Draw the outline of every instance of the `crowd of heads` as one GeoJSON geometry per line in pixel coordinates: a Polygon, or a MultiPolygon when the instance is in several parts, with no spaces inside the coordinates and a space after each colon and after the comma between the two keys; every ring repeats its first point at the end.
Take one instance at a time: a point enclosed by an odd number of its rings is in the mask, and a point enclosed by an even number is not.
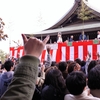
{"type": "MultiPolygon", "coordinates": [[[[90,60],[89,62],[89,59],[91,56],[89,53],[88,56],[89,57],[87,60],[82,60],[78,58],[73,61],[70,60],[66,61],[61,61],[57,63],[57,62],[52,61],[52,58],[49,62],[50,62],[48,66],[46,65],[45,67],[46,62],[48,62],[48,61],[44,61],[44,62],[39,64],[38,69],[39,67],[39,71],[37,79],[35,93],[33,95],[33,99],[31,100],[67,100],[66,97],[70,94],[74,96],[76,96],[81,95],[85,90],[89,91],[87,93],[88,97],[91,93],[94,97],[96,97],[100,98],[100,96],[92,91],[93,90],[100,90],[100,60],[90,60]],[[87,66],[87,70],[86,68],[87,66]],[[88,65],[87,63],[88,62],[88,65]]],[[[4,64],[2,64],[1,74],[0,78],[4,73],[10,72],[16,70],[16,65],[18,62],[16,59],[17,63],[16,63],[14,59],[7,59],[4,64]]],[[[50,47],[47,47],[47,51],[49,55],[50,49],[50,47]]],[[[9,85],[11,81],[11,79],[10,78],[9,85]]],[[[50,57],[50,56],[51,55],[47,56],[50,57]]],[[[1,83],[1,79],[0,81],[1,83]]]]}
{"type": "MultiPolygon", "coordinates": [[[[45,77],[44,82],[41,89],[42,100],[46,99],[47,100],[52,100],[50,99],[54,100],[55,97],[56,99],[57,100],[68,100],[63,98],[65,97],[65,96],[69,94],[71,94],[75,96],[81,95],[84,91],[88,91],[87,92],[88,97],[90,94],[94,96],[95,97],[96,97],[100,98],[100,96],[99,95],[95,95],[96,91],[95,92],[95,93],[90,91],[93,90],[100,90],[100,61],[96,60],[92,60],[88,61],[89,57],[85,62],[85,60],[82,60],[78,58],[73,61],[69,61],[71,60],[64,62],[66,61],[61,61],[57,63],[52,61],[51,66],[46,67],[45,73],[45,77]],[[88,74],[86,74],[86,68],[84,67],[88,66],[87,70],[88,74]],[[87,66],[87,62],[89,62],[88,64],[87,66]],[[55,89],[56,91],[56,92],[54,91],[55,89]]],[[[89,55],[90,58],[91,56],[89,55]]]]}

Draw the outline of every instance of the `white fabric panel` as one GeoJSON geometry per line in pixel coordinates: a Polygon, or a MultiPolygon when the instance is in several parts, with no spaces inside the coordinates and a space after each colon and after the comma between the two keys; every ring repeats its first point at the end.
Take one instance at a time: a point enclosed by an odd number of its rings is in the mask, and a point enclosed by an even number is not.
{"type": "Polygon", "coordinates": [[[70,48],[70,53],[69,57],[70,59],[68,60],[73,60],[74,62],[74,46],[73,46],[71,47],[70,48]]]}
{"type": "Polygon", "coordinates": [[[90,54],[91,52],[91,59],[93,59],[92,51],[93,53],[92,49],[92,45],[88,45],[87,48],[87,52],[88,50],[90,54]]]}
{"type": "Polygon", "coordinates": [[[18,50],[15,50],[14,53],[14,58],[17,58],[17,54],[18,50]]]}
{"type": "Polygon", "coordinates": [[[12,49],[10,52],[10,57],[12,57],[12,49]]]}
{"type": "Polygon", "coordinates": [[[61,57],[61,61],[66,61],[66,47],[62,47],[61,50],[62,54],[61,57]]]}
{"type": "Polygon", "coordinates": [[[82,61],[83,59],[83,46],[78,46],[78,59],[79,57],[82,61]]]}
{"type": "Polygon", "coordinates": [[[56,57],[57,51],[56,49],[54,50],[53,50],[51,58],[52,61],[56,61],[56,57]]]}
{"type": "Polygon", "coordinates": [[[97,45],[97,53],[99,53],[100,55],[100,45],[97,45]]]}
{"type": "Polygon", "coordinates": [[[20,52],[20,57],[24,56],[23,55],[23,49],[21,49],[20,52]]]}

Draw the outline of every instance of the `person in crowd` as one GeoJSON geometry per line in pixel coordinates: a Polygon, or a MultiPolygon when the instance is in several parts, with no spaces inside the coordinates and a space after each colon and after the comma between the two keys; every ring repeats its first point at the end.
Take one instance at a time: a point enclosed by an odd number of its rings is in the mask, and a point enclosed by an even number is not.
{"type": "Polygon", "coordinates": [[[91,53],[88,51],[86,58],[85,70],[85,74],[88,76],[88,66],[91,61],[91,53]]]}
{"type": "Polygon", "coordinates": [[[83,40],[87,40],[87,36],[85,34],[83,30],[81,35],[80,33],[79,39],[80,41],[83,40]]]}
{"type": "Polygon", "coordinates": [[[50,46],[47,46],[47,60],[45,62],[45,67],[50,67],[52,62],[51,60],[51,56],[50,52],[51,48],[50,46]]]}
{"type": "Polygon", "coordinates": [[[41,94],[42,86],[44,82],[45,78],[45,74],[44,69],[45,71],[45,65],[41,65],[41,67],[38,73],[38,77],[37,77],[35,89],[32,100],[41,100],[41,94]]]}
{"type": "Polygon", "coordinates": [[[68,74],[67,69],[67,62],[62,61],[60,62],[59,62],[57,66],[60,71],[61,71],[64,78],[65,79],[66,79],[68,74]]]}
{"type": "Polygon", "coordinates": [[[80,58],[75,58],[77,59],[73,60],[81,66],[81,62],[82,62],[80,58]]]}
{"type": "Polygon", "coordinates": [[[57,43],[63,42],[62,35],[61,37],[61,32],[58,32],[58,36],[57,43]]]}
{"type": "Polygon", "coordinates": [[[90,92],[93,96],[98,97],[100,98],[100,64],[97,65],[93,68],[92,68],[88,74],[88,87],[90,88],[90,92]]]}
{"type": "Polygon", "coordinates": [[[1,59],[0,62],[0,68],[1,70],[2,63],[1,59]]]}
{"type": "Polygon", "coordinates": [[[22,36],[24,43],[24,51],[25,55],[21,57],[18,65],[17,66],[16,70],[15,70],[13,78],[10,85],[8,87],[6,91],[0,99],[1,100],[32,100],[33,94],[35,90],[36,78],[37,80],[38,72],[38,68],[39,62],[40,64],[39,58],[45,46],[49,39],[49,36],[48,36],[42,41],[34,37],[32,39],[32,37],[28,39],[27,38],[23,33],[22,36]]]}
{"type": "Polygon", "coordinates": [[[20,52],[19,54],[18,52],[16,60],[15,65],[19,63],[20,56],[20,52]]]}
{"type": "Polygon", "coordinates": [[[52,61],[51,64],[51,68],[53,66],[57,66],[57,65],[56,61],[52,61]]]}
{"type": "Polygon", "coordinates": [[[100,31],[98,31],[97,34],[97,39],[100,39],[100,31]]]}
{"type": "Polygon", "coordinates": [[[97,64],[100,64],[100,53],[98,51],[96,55],[97,55],[97,64]]]}
{"type": "Polygon", "coordinates": [[[95,60],[91,60],[91,61],[88,66],[88,73],[89,73],[91,69],[95,67],[97,65],[97,61],[95,60]]]}
{"type": "Polygon", "coordinates": [[[0,75],[2,72],[2,65],[3,65],[1,61],[0,62],[0,75]]]}
{"type": "Polygon", "coordinates": [[[3,72],[0,76],[0,98],[3,94],[7,89],[7,88],[11,81],[13,77],[14,72],[13,71],[14,67],[14,63],[10,60],[8,62],[7,60],[4,64],[4,67],[6,71],[7,72],[3,72]]]}
{"type": "Polygon", "coordinates": [[[74,62],[73,62],[69,64],[68,67],[68,74],[69,74],[74,71],[80,71],[81,67],[78,63],[74,62]]]}
{"type": "Polygon", "coordinates": [[[14,62],[15,58],[12,56],[10,60],[14,62]]]}
{"type": "Polygon", "coordinates": [[[72,36],[71,34],[69,41],[69,42],[73,42],[74,40],[73,34],[72,36]]]}
{"type": "Polygon", "coordinates": [[[66,79],[66,85],[68,89],[70,94],[66,94],[64,98],[64,100],[100,100],[100,98],[93,97],[89,92],[89,89],[85,86],[87,86],[86,77],[86,75],[81,71],[72,71],[74,72],[70,73],[66,79]]]}
{"type": "Polygon", "coordinates": [[[41,94],[41,100],[63,100],[64,98],[65,93],[66,95],[66,87],[64,79],[60,70],[55,66],[56,67],[52,67],[48,68],[45,74],[45,80],[43,86],[43,88],[41,94]]]}
{"type": "Polygon", "coordinates": [[[86,62],[87,61],[83,60],[81,62],[81,71],[85,73],[85,68],[86,62]]]}
{"type": "Polygon", "coordinates": [[[73,62],[75,61],[71,60],[67,60],[66,63],[67,61],[67,66],[68,66],[73,62]]]}
{"type": "Polygon", "coordinates": [[[33,95],[32,100],[41,100],[41,92],[38,88],[36,84],[35,90],[33,95]]]}
{"type": "Polygon", "coordinates": [[[37,86],[41,89],[45,79],[45,65],[43,65],[45,64],[41,65],[39,72],[38,70],[38,75],[36,83],[37,86]]]}
{"type": "Polygon", "coordinates": [[[1,74],[7,71],[6,70],[4,67],[4,64],[1,65],[0,74],[1,74]]]}

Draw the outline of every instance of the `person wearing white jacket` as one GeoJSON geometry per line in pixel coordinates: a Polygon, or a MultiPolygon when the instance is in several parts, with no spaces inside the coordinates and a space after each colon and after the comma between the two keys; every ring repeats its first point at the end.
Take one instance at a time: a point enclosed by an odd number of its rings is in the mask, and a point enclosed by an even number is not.
{"type": "Polygon", "coordinates": [[[90,94],[89,89],[87,87],[86,76],[83,72],[79,71],[73,71],[73,72],[69,74],[66,80],[66,85],[70,94],[66,94],[64,98],[64,100],[100,100],[100,98],[94,97],[90,94]]]}

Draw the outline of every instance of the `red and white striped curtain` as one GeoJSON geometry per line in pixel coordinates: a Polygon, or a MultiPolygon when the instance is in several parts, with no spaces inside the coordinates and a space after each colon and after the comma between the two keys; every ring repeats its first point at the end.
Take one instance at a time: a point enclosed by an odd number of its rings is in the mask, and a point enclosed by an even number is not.
{"type": "MultiPolygon", "coordinates": [[[[97,59],[97,58],[96,54],[99,53],[100,55],[100,41],[99,43],[95,43],[91,40],[89,41],[83,41],[73,42],[72,45],[69,45],[66,43],[50,44],[51,48],[51,52],[50,50],[52,61],[57,61],[55,62],[70,60],[75,60],[76,58],[80,58],[81,60],[85,60],[85,58],[87,55],[89,51],[91,54],[91,59],[97,59]]],[[[18,47],[16,50],[14,47],[10,47],[10,54],[11,58],[12,56],[16,58],[18,57],[18,54],[20,54],[20,57],[24,55],[23,47],[18,47]]],[[[47,53],[46,49],[44,49],[40,57],[41,62],[42,61],[47,59],[47,53]]]]}

